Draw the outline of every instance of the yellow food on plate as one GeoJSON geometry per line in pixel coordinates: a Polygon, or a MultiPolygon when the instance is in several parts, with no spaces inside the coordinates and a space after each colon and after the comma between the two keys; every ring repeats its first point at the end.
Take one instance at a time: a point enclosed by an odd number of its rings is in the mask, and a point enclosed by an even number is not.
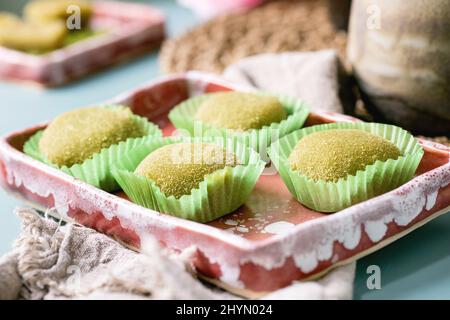
{"type": "Polygon", "coordinates": [[[67,33],[67,29],[63,23],[58,21],[51,22],[44,24],[25,23],[19,19],[15,20],[11,19],[8,21],[0,21],[0,45],[13,49],[25,51],[32,51],[43,52],[53,50],[61,47],[67,33]]]}
{"type": "Polygon", "coordinates": [[[20,22],[20,18],[17,16],[13,14],[5,12],[0,12],[0,32],[1,30],[1,29],[7,27],[12,26],[20,22]]]}

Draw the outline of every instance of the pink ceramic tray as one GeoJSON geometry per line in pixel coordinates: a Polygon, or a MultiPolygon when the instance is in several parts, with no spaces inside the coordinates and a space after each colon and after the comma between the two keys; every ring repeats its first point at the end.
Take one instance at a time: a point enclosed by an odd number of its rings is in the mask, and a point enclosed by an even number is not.
{"type": "MultiPolygon", "coordinates": [[[[333,214],[324,214],[307,209],[294,200],[278,175],[268,175],[262,176],[246,204],[235,212],[208,224],[192,222],[156,212],[132,203],[121,193],[111,194],[95,188],[29,157],[22,153],[23,142],[44,125],[34,127],[9,134],[0,141],[0,174],[2,183],[5,188],[45,207],[55,207],[59,214],[112,236],[135,248],[143,248],[147,234],[155,236],[163,245],[178,251],[194,246],[196,249],[193,262],[199,273],[222,286],[246,296],[253,296],[286,286],[294,280],[316,277],[336,266],[346,263],[380,248],[438,216],[450,210],[450,149],[444,146],[421,140],[425,153],[416,176],[413,180],[393,191],[333,214]]],[[[193,95],[227,89],[226,84],[208,75],[192,72],[184,75],[165,78],[124,94],[111,101],[128,104],[135,113],[147,117],[160,125],[166,135],[172,134],[173,128],[167,120],[167,112],[175,105],[193,95]]],[[[336,114],[313,113],[308,117],[307,125],[340,121],[358,121],[353,118],[336,114]]]]}
{"type": "Polygon", "coordinates": [[[94,12],[90,26],[95,30],[106,30],[105,35],[100,35],[43,55],[34,55],[0,47],[0,79],[29,82],[45,86],[58,86],[80,77],[96,71],[110,65],[115,64],[136,55],[147,51],[159,45],[164,38],[164,17],[161,12],[149,6],[138,4],[108,1],[97,1],[93,2],[94,12]]]}

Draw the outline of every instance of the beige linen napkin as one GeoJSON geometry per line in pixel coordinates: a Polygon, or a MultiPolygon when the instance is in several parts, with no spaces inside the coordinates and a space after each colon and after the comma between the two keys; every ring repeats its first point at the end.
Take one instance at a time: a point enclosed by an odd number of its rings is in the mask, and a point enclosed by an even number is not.
{"type": "MultiPolygon", "coordinates": [[[[22,230],[12,252],[0,258],[0,299],[211,299],[237,299],[238,297],[206,286],[195,278],[189,261],[196,248],[191,248],[178,255],[174,255],[159,246],[154,238],[143,239],[144,254],[139,254],[124,247],[110,238],[91,229],[72,224],[62,226],[50,218],[44,219],[31,209],[19,208],[15,211],[22,220],[22,230]]],[[[268,54],[247,58],[228,68],[224,75],[228,79],[241,84],[265,90],[299,96],[308,102],[312,110],[343,111],[338,97],[337,56],[332,50],[313,53],[285,53],[277,55],[268,54]]],[[[272,293],[263,298],[270,299],[352,299],[355,263],[336,269],[317,281],[295,282],[290,286],[272,293]]]]}
{"type": "Polygon", "coordinates": [[[227,80],[250,87],[298,97],[307,102],[311,110],[318,110],[322,111],[343,113],[343,108],[339,98],[339,58],[335,51],[331,50],[322,50],[313,52],[289,52],[278,54],[263,54],[245,58],[232,65],[225,69],[224,76],[227,80]]]}

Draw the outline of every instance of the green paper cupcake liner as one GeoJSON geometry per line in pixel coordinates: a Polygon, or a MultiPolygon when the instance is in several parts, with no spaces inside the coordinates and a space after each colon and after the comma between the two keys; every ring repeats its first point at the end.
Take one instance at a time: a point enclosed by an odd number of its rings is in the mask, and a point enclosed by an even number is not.
{"type": "MultiPolygon", "coordinates": [[[[288,112],[288,117],[283,121],[266,126],[260,129],[254,129],[246,131],[234,131],[229,129],[217,128],[195,119],[195,115],[201,103],[210,97],[212,94],[206,94],[188,99],[175,107],[169,114],[169,118],[176,128],[186,130],[180,134],[191,136],[200,137],[220,137],[232,140],[252,148],[259,153],[263,160],[267,162],[270,161],[267,154],[267,149],[273,142],[286,135],[302,127],[308,116],[309,111],[304,102],[294,97],[282,95],[275,95],[284,108],[288,112]]],[[[272,95],[269,93],[258,92],[257,94],[266,95],[272,95]]]]}
{"type": "Polygon", "coordinates": [[[415,138],[405,130],[395,126],[375,123],[336,123],[313,126],[296,131],[282,138],[270,146],[269,153],[271,159],[289,190],[298,201],[307,207],[317,211],[326,212],[335,212],[394,189],[410,180],[414,175],[423,155],[423,150],[415,138]],[[365,170],[360,170],[354,175],[350,175],[335,182],[329,182],[321,180],[315,181],[290,168],[288,158],[298,141],[307,135],[312,133],[330,129],[360,129],[385,138],[397,146],[403,155],[398,158],[385,161],[377,161],[373,164],[366,166],[365,170]]]}
{"type": "MultiPolygon", "coordinates": [[[[43,130],[38,131],[26,142],[23,149],[26,154],[34,158],[62,171],[76,178],[108,192],[117,191],[119,186],[111,174],[111,170],[113,166],[121,168],[128,169],[130,164],[127,154],[133,149],[157,137],[163,136],[161,130],[154,124],[150,122],[145,118],[133,114],[133,118],[137,121],[143,132],[145,132],[145,136],[136,138],[130,138],[117,144],[111,146],[102,150],[83,162],[69,167],[65,166],[60,167],[52,163],[42,155],[39,149],[39,142],[43,134],[43,130]]],[[[107,106],[114,108],[124,108],[121,106],[107,106]]]]}
{"type": "Polygon", "coordinates": [[[254,187],[265,166],[264,162],[255,151],[239,143],[219,138],[193,138],[180,137],[176,138],[161,138],[152,140],[131,151],[129,155],[134,167],[125,169],[117,168],[113,171],[114,177],[127,195],[133,202],[150,209],[182,218],[200,222],[208,222],[216,219],[239,208],[247,199],[254,187]],[[205,176],[204,180],[200,183],[198,188],[192,190],[190,195],[184,195],[179,198],[173,196],[166,196],[160,189],[155,182],[147,178],[134,174],[134,170],[142,160],[142,154],[148,154],[162,146],[177,142],[206,142],[215,143],[234,153],[242,164],[234,167],[226,167],[205,176]]]}

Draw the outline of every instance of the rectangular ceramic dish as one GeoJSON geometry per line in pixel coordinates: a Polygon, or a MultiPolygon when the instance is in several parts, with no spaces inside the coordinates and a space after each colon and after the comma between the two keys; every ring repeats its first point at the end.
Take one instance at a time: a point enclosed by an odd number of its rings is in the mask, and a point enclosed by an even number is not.
{"type": "MultiPolygon", "coordinates": [[[[144,208],[127,200],[123,193],[111,194],[91,186],[29,157],[22,152],[23,143],[35,132],[46,125],[40,125],[9,134],[0,140],[0,176],[3,187],[44,207],[53,207],[58,214],[116,238],[137,249],[142,248],[148,235],[154,236],[165,246],[180,252],[188,248],[195,248],[193,264],[201,275],[226,288],[247,296],[254,296],[286,286],[296,279],[306,279],[319,276],[332,268],[352,261],[382,247],[424,224],[428,221],[450,210],[450,148],[421,140],[425,153],[415,178],[401,187],[382,195],[333,214],[324,214],[307,209],[298,203],[290,194],[277,174],[265,175],[261,177],[246,204],[235,212],[208,224],[203,224],[181,219],[144,208]]],[[[168,111],[177,104],[193,95],[229,89],[227,84],[208,75],[193,72],[162,79],[121,95],[110,101],[129,105],[135,113],[144,116],[157,123],[167,136],[172,133],[173,128],[167,118],[168,111]]],[[[337,114],[321,113],[311,113],[305,125],[342,121],[359,121],[353,118],[337,114]]]]}
{"type": "Polygon", "coordinates": [[[164,16],[160,11],[147,5],[109,1],[94,1],[93,6],[93,16],[91,20],[91,27],[95,30],[108,30],[105,33],[79,42],[64,48],[53,51],[47,54],[37,55],[30,54],[6,48],[0,46],[0,79],[7,80],[30,82],[44,86],[58,86],[106,67],[120,62],[158,46],[164,38],[164,16]]]}

